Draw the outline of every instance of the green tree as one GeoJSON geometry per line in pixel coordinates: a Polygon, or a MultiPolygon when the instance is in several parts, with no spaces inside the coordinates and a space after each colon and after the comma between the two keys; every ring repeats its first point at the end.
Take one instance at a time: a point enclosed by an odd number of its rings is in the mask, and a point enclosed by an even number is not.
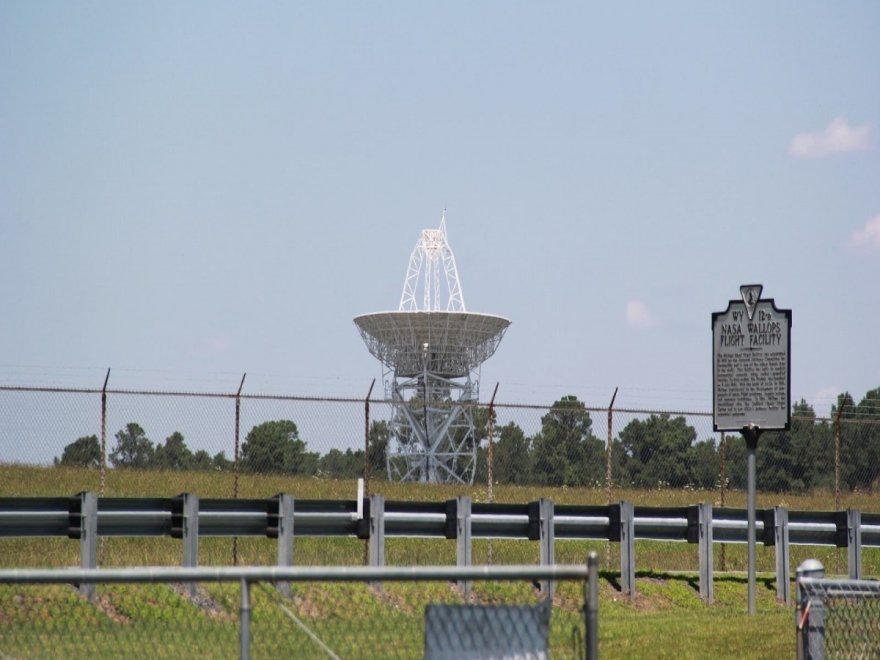
{"type": "Polygon", "coordinates": [[[209,453],[205,450],[201,449],[192,454],[188,468],[197,471],[211,471],[214,467],[213,461],[209,453]]]}
{"type": "Polygon", "coordinates": [[[807,401],[802,399],[792,407],[791,428],[787,431],[772,431],[761,435],[755,455],[755,475],[759,489],[777,492],[795,492],[828,485],[833,481],[831,462],[833,447],[827,425],[816,422],[816,413],[807,401]]]}
{"type": "Polygon", "coordinates": [[[354,451],[350,448],[343,452],[341,450],[334,448],[320,458],[318,468],[319,474],[337,479],[355,479],[361,476],[363,472],[364,462],[364,454],[363,450],[354,451]]]}
{"type": "Polygon", "coordinates": [[[214,456],[212,460],[212,466],[214,470],[219,471],[227,471],[231,470],[233,466],[233,462],[226,458],[225,452],[221,451],[214,456]]]}
{"type": "MultiPolygon", "coordinates": [[[[489,409],[475,404],[471,411],[473,426],[472,441],[474,445],[473,470],[473,484],[487,484],[487,460],[489,409]]],[[[458,460],[452,468],[460,474],[465,473],[471,460],[467,457],[458,460]]],[[[464,425],[453,434],[454,443],[459,444],[466,436],[468,429],[464,425]]],[[[462,447],[468,447],[470,443],[465,443],[462,447]]]]}
{"type": "Polygon", "coordinates": [[[499,484],[510,485],[521,485],[530,483],[532,479],[531,468],[530,443],[523,431],[516,423],[510,422],[501,428],[498,439],[493,449],[494,458],[493,475],[494,481],[499,484]]]}
{"type": "Polygon", "coordinates": [[[838,411],[840,412],[841,460],[841,478],[850,489],[866,489],[872,492],[880,479],[880,422],[880,387],[867,392],[857,406],[849,393],[840,394],[836,407],[832,407],[832,418],[836,418],[838,411]]]}
{"type": "Polygon", "coordinates": [[[583,403],[574,396],[568,395],[554,403],[550,411],[542,417],[542,429],[532,440],[533,456],[533,477],[538,483],[555,486],[575,486],[601,483],[604,473],[604,447],[602,442],[593,436],[591,428],[591,418],[583,403]]]}
{"type": "Polygon", "coordinates": [[[793,456],[793,469],[792,476],[796,484],[799,482],[804,490],[819,488],[831,488],[834,482],[833,463],[833,439],[831,429],[827,422],[818,422],[813,407],[802,399],[794,403],[789,434],[791,438],[791,452],[793,456]]]}
{"type": "Polygon", "coordinates": [[[125,428],[119,431],[115,435],[117,442],[116,446],[110,454],[110,459],[115,467],[122,468],[147,469],[152,465],[155,450],[153,444],[146,436],[144,430],[136,423],[132,422],[127,424],[125,428]]]}
{"type": "Polygon", "coordinates": [[[391,432],[388,422],[384,420],[375,420],[370,423],[369,438],[369,446],[368,461],[371,478],[385,479],[387,475],[386,458],[386,452],[390,440],[391,432]]]}
{"type": "Polygon", "coordinates": [[[850,490],[864,486],[864,480],[862,476],[865,469],[864,452],[857,423],[858,415],[853,397],[848,391],[838,395],[836,404],[831,407],[831,418],[841,422],[840,429],[841,479],[850,490]]]}
{"type": "Polygon", "coordinates": [[[153,466],[159,469],[170,470],[183,470],[192,469],[193,465],[193,454],[186,444],[183,435],[176,431],[167,437],[165,443],[156,447],[153,462],[153,466]]]}
{"type": "MultiPolygon", "coordinates": [[[[801,491],[821,487],[830,487],[833,483],[833,447],[830,427],[825,423],[817,422],[814,409],[803,399],[793,405],[791,427],[787,432],[766,432],[761,434],[756,451],[756,487],[760,490],[779,492],[801,491]]],[[[740,434],[729,434],[725,465],[730,487],[744,489],[747,485],[747,453],[745,443],[740,434]]]]}
{"type": "Polygon", "coordinates": [[[793,445],[793,435],[789,432],[765,432],[760,435],[755,457],[756,461],[756,484],[762,491],[783,492],[796,492],[805,490],[805,484],[799,472],[793,445]]]}
{"type": "Polygon", "coordinates": [[[719,483],[720,461],[717,445],[714,440],[708,439],[695,442],[688,452],[688,464],[690,473],[689,482],[694,487],[708,490],[716,487],[719,483]]]}
{"type": "Polygon", "coordinates": [[[869,458],[867,462],[867,469],[864,476],[868,489],[872,492],[880,483],[880,387],[868,391],[857,406],[857,411],[860,421],[860,436],[869,458]]]}
{"type": "Polygon", "coordinates": [[[242,445],[241,460],[243,470],[252,473],[275,473],[301,475],[314,475],[318,467],[318,454],[306,451],[306,442],[300,439],[296,424],[288,419],[265,422],[252,428],[242,445]]]}
{"type": "MultiPolygon", "coordinates": [[[[650,415],[646,420],[633,419],[620,433],[620,441],[623,452],[623,471],[631,485],[642,488],[655,488],[659,486],[681,487],[695,484],[694,463],[696,456],[693,444],[696,438],[696,430],[688,424],[683,416],[671,417],[668,413],[650,415]]],[[[708,446],[700,446],[698,455],[705,456],[708,446]]]]}
{"type": "Polygon", "coordinates": [[[101,453],[99,441],[96,435],[91,435],[78,438],[78,439],[64,447],[63,453],[60,459],[56,457],[54,461],[56,465],[76,467],[96,468],[100,466],[101,462],[101,453]]]}
{"type": "MultiPolygon", "coordinates": [[[[747,486],[747,455],[745,443],[743,437],[740,433],[727,433],[726,438],[725,461],[725,470],[729,487],[736,489],[745,489],[747,486]]],[[[757,488],[761,488],[761,483],[757,476],[757,457],[758,451],[756,451],[756,474],[757,488]]],[[[760,449],[761,444],[759,440],[758,445],[760,449]]]]}

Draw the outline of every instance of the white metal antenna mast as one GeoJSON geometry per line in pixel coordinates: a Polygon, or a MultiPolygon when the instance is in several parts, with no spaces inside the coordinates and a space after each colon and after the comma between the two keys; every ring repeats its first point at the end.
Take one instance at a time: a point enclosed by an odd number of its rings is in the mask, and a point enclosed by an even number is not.
{"type": "Polygon", "coordinates": [[[446,230],[446,212],[444,209],[439,229],[424,229],[410,257],[409,263],[399,306],[399,311],[443,311],[440,278],[441,265],[445,276],[446,292],[446,300],[445,311],[466,311],[462,290],[459,279],[454,255],[447,239],[446,230]],[[421,287],[422,306],[418,306],[418,295],[421,287]]]}
{"type": "Polygon", "coordinates": [[[390,427],[394,441],[389,443],[386,454],[386,463],[389,480],[472,484],[476,467],[476,449],[474,413],[479,394],[479,368],[494,353],[511,321],[503,317],[466,311],[455,259],[446,235],[446,213],[444,209],[439,228],[423,230],[410,258],[398,311],[360,315],[353,319],[370,351],[386,368],[386,397],[392,401],[390,427]]]}

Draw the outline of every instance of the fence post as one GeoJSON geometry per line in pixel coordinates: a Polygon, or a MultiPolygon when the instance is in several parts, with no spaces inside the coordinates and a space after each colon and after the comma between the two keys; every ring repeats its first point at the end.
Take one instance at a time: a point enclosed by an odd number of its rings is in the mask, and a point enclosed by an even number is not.
{"type": "Polygon", "coordinates": [[[796,570],[797,582],[797,605],[795,613],[795,618],[797,638],[797,659],[802,660],[815,660],[824,659],[825,649],[824,602],[819,598],[811,599],[801,584],[801,578],[825,578],[824,566],[816,559],[807,559],[796,570]]]}
{"type": "MultiPolygon", "coordinates": [[[[278,497],[278,537],[277,560],[278,566],[283,567],[292,566],[294,561],[294,498],[288,494],[280,493],[278,497]]],[[[289,582],[283,581],[276,584],[280,593],[288,599],[291,595],[291,587],[289,582]]]]}
{"type": "MultiPolygon", "coordinates": [[[[837,411],[834,423],[834,478],[835,498],[834,511],[840,511],[840,460],[841,438],[841,428],[840,419],[844,409],[842,404],[837,411]]],[[[835,554],[835,574],[840,574],[840,550],[838,545],[835,554]]]]}
{"type": "Polygon", "coordinates": [[[612,434],[613,428],[613,408],[618,390],[616,386],[608,407],[607,420],[606,464],[605,484],[607,504],[611,505],[612,489],[612,446],[613,438],[612,434]]]}
{"type": "MultiPolygon", "coordinates": [[[[89,492],[83,492],[79,494],[80,500],[80,567],[84,569],[93,569],[97,567],[97,497],[95,493],[89,492]]],[[[94,603],[96,598],[96,583],[91,583],[79,584],[78,590],[81,595],[94,603]]]]}
{"type": "Polygon", "coordinates": [[[364,460],[364,472],[363,476],[365,493],[369,493],[370,489],[371,464],[370,459],[370,399],[375,383],[375,377],[372,381],[367,394],[364,400],[364,445],[365,449],[364,460]]]}
{"type": "MultiPolygon", "coordinates": [[[[543,498],[539,499],[540,561],[541,566],[549,566],[554,564],[555,560],[554,535],[554,504],[552,500],[548,498],[543,498]]],[[[552,599],[555,589],[555,583],[552,581],[544,581],[541,585],[542,594],[548,598],[552,599]]]]}
{"type": "Polygon", "coordinates": [[[494,402],[498,389],[500,383],[497,382],[488,406],[487,419],[487,435],[488,439],[487,452],[487,495],[489,504],[494,501],[494,434],[496,415],[494,408],[494,402]]]}
{"type": "MultiPolygon", "coordinates": [[[[606,504],[611,507],[612,501],[612,448],[613,438],[612,434],[613,430],[613,408],[618,390],[616,386],[608,407],[607,420],[606,462],[605,486],[606,492],[606,504]]],[[[605,561],[606,565],[611,565],[611,548],[610,541],[605,543],[605,561]]]]}
{"type": "Polygon", "coordinates": [[[101,398],[101,431],[100,448],[101,452],[100,475],[100,488],[99,493],[101,497],[105,497],[107,458],[106,445],[106,430],[107,408],[107,388],[110,372],[110,368],[108,368],[102,389],[101,398]]]}
{"type": "MultiPolygon", "coordinates": [[[[101,426],[100,451],[101,455],[100,460],[100,480],[99,497],[105,497],[106,493],[106,480],[107,460],[106,437],[107,407],[107,386],[109,381],[110,371],[108,367],[102,389],[101,398],[101,426]]],[[[99,538],[99,549],[102,562],[104,562],[106,541],[105,537],[99,538]]]]}
{"type": "MultiPolygon", "coordinates": [[[[233,484],[233,498],[238,500],[239,490],[240,456],[240,400],[241,393],[246,376],[246,371],[242,377],[238,390],[235,396],[234,440],[233,484]]],[[[238,566],[238,537],[234,536],[232,540],[232,559],[233,565],[238,566]]]]}
{"type": "Polygon", "coordinates": [[[847,509],[847,540],[848,574],[849,578],[856,580],[861,579],[862,572],[861,551],[862,547],[861,530],[861,514],[860,510],[854,509],[847,509]]]}
{"type": "Polygon", "coordinates": [[[714,603],[713,561],[712,502],[701,502],[698,506],[698,545],[700,574],[699,579],[700,595],[706,604],[714,603]]]}
{"type": "Polygon", "coordinates": [[[240,584],[241,593],[240,614],[240,658],[243,660],[250,660],[250,624],[251,614],[250,591],[250,584],[246,579],[242,578],[240,584]]]}
{"type": "MultiPolygon", "coordinates": [[[[468,567],[472,565],[471,500],[470,496],[458,496],[456,504],[456,535],[457,557],[457,567],[468,567]]],[[[470,600],[472,581],[464,581],[460,583],[465,600],[470,600]]]]}
{"type": "Polygon", "coordinates": [[[777,598],[787,604],[791,603],[789,545],[788,512],[786,507],[778,506],[773,508],[774,522],[774,536],[777,590],[777,598]]]}
{"type": "Polygon", "coordinates": [[[585,608],[586,620],[586,656],[588,660],[598,660],[598,557],[596,551],[591,551],[587,558],[588,578],[585,608]]]}

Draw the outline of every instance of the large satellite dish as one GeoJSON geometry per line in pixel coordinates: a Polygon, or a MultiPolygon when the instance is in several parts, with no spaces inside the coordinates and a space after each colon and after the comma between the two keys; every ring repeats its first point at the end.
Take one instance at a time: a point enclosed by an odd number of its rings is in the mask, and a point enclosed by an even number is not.
{"type": "Polygon", "coordinates": [[[385,453],[389,480],[472,484],[475,472],[477,443],[475,439],[474,412],[479,396],[479,373],[482,363],[494,354],[510,322],[501,316],[466,312],[454,256],[446,237],[446,215],[444,210],[439,229],[424,229],[411,255],[398,311],[381,312],[357,316],[354,320],[370,352],[382,363],[385,373],[386,394],[393,404],[391,427],[393,439],[385,453]]]}

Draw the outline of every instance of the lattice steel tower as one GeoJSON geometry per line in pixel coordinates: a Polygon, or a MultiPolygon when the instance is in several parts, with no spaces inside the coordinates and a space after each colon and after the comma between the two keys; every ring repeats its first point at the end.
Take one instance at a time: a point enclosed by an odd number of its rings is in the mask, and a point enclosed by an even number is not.
{"type": "Polygon", "coordinates": [[[511,321],[499,316],[467,312],[454,256],[446,237],[446,214],[444,210],[439,228],[423,230],[410,258],[398,311],[360,315],[353,320],[369,350],[383,365],[386,396],[393,404],[391,423],[392,438],[385,455],[389,480],[472,484],[476,466],[476,450],[474,418],[475,404],[478,400],[480,367],[496,350],[511,321]]]}

